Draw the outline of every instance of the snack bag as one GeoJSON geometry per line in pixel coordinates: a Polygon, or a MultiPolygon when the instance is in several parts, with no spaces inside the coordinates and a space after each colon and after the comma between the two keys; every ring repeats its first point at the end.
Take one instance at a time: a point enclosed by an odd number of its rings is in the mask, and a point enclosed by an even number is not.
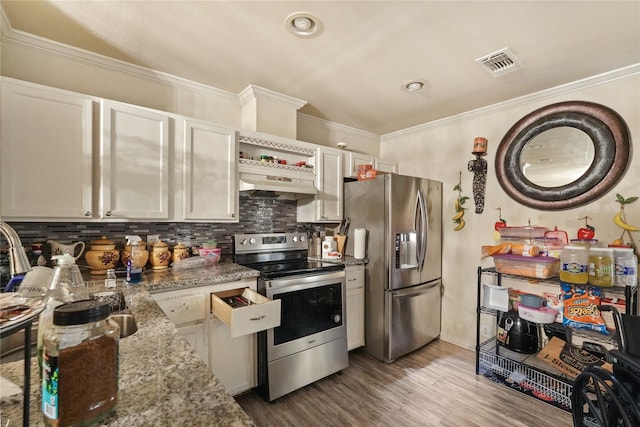
{"type": "Polygon", "coordinates": [[[563,315],[563,325],[573,328],[590,330],[608,334],[605,323],[597,307],[600,303],[601,296],[601,292],[599,288],[595,286],[586,286],[582,287],[562,282],[562,298],[564,306],[563,315]]]}

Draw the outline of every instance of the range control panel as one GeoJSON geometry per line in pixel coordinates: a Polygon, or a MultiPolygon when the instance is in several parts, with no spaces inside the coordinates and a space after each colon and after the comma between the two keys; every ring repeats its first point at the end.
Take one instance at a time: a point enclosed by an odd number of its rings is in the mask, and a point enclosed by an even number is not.
{"type": "Polygon", "coordinates": [[[256,233],[254,234],[238,234],[234,235],[234,247],[235,253],[277,252],[291,250],[306,250],[308,247],[307,237],[305,233],[256,233]]]}

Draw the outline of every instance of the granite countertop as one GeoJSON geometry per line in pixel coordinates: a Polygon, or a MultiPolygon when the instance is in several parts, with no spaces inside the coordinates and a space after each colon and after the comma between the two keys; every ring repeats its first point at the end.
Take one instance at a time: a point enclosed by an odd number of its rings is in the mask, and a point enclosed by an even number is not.
{"type": "MultiPolygon", "coordinates": [[[[257,271],[228,262],[191,270],[145,271],[141,285],[136,286],[131,298],[131,310],[136,320],[138,331],[132,335],[120,340],[119,390],[116,414],[107,419],[101,426],[165,426],[188,425],[227,426],[253,426],[252,420],[228,393],[191,346],[179,333],[152,298],[150,292],[227,282],[258,276],[257,271]]],[[[30,426],[42,425],[40,408],[41,396],[36,356],[31,358],[32,373],[30,407],[30,426]]],[[[22,394],[9,401],[3,401],[1,408],[3,426],[22,426],[22,394]]],[[[0,364],[0,374],[21,387],[23,382],[23,361],[0,364]]]]}
{"type": "Polygon", "coordinates": [[[326,262],[327,263],[340,264],[344,264],[345,266],[358,265],[365,265],[368,263],[368,259],[359,259],[352,256],[347,255],[340,259],[327,259],[319,257],[308,257],[309,260],[326,262]]]}
{"type": "MultiPolygon", "coordinates": [[[[229,262],[223,262],[199,268],[185,269],[145,270],[142,283],[134,286],[131,298],[131,311],[136,320],[138,331],[132,335],[120,340],[119,391],[116,413],[104,422],[102,426],[158,426],[162,425],[253,426],[252,421],[199,357],[193,348],[179,333],[152,298],[152,293],[230,282],[259,276],[258,271],[229,262]]],[[[42,425],[40,387],[36,357],[31,357],[32,372],[30,407],[30,426],[42,425]]],[[[0,410],[4,427],[22,426],[22,394],[3,401],[0,410]]],[[[21,387],[23,382],[23,361],[0,364],[0,374],[21,387]]],[[[340,260],[310,259],[318,261],[343,264],[347,266],[366,264],[367,260],[347,256],[340,260]]],[[[104,277],[84,274],[86,281],[101,281],[104,277]]]]}

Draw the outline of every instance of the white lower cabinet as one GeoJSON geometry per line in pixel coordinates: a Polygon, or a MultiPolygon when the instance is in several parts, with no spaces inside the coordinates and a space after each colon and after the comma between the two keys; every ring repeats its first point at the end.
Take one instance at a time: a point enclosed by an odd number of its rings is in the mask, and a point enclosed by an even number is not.
{"type": "Polygon", "coordinates": [[[255,372],[256,360],[255,334],[248,335],[232,338],[229,327],[216,317],[212,315],[208,322],[209,328],[208,334],[209,340],[208,365],[230,394],[235,395],[251,389],[257,385],[255,372]]]}
{"type": "Polygon", "coordinates": [[[202,360],[210,367],[209,362],[209,354],[208,341],[204,322],[199,322],[195,324],[178,327],[176,328],[179,332],[194,348],[202,360]]]}
{"type": "Polygon", "coordinates": [[[235,395],[251,389],[256,386],[255,361],[255,333],[231,339],[230,329],[212,313],[210,307],[210,293],[245,288],[256,289],[256,279],[244,279],[244,280],[179,290],[155,293],[152,296],[183,337],[192,345],[194,349],[225,387],[230,394],[235,395]]]}
{"type": "Polygon", "coordinates": [[[365,345],[365,330],[364,326],[365,306],[364,290],[365,280],[365,270],[364,265],[346,266],[346,290],[347,310],[346,314],[347,326],[347,339],[348,351],[365,345]]]}

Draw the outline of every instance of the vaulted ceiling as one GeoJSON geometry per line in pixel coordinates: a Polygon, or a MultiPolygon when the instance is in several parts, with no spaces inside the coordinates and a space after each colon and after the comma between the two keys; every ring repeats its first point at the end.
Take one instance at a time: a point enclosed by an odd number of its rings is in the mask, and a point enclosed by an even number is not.
{"type": "Polygon", "coordinates": [[[300,112],[378,134],[383,134],[557,86],[640,62],[640,1],[186,1],[26,1],[4,0],[0,3],[13,30],[21,31],[236,93],[252,83],[308,102],[300,112]],[[475,60],[508,47],[523,67],[496,78],[475,60]],[[285,19],[295,12],[306,12],[315,17],[320,31],[310,37],[298,37],[286,28],[285,19]],[[402,89],[404,82],[422,80],[425,88],[413,93],[402,89]]]}

